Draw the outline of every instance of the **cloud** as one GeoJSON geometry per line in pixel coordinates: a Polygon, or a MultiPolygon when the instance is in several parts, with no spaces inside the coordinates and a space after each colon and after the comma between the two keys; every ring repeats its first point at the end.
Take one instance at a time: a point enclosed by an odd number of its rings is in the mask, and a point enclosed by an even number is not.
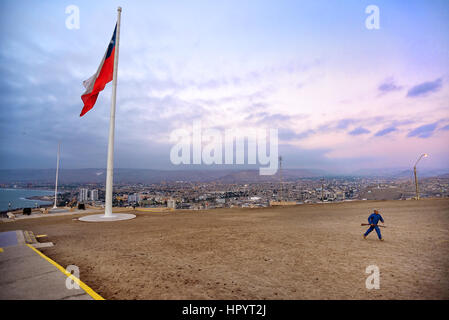
{"type": "Polygon", "coordinates": [[[401,90],[403,86],[399,86],[395,84],[394,79],[390,78],[387,78],[383,83],[378,86],[378,90],[382,93],[386,93],[401,90]]]}
{"type": "Polygon", "coordinates": [[[395,127],[390,127],[383,129],[379,131],[374,135],[376,136],[384,136],[392,132],[397,131],[397,128],[395,127]]]}
{"type": "Polygon", "coordinates": [[[345,129],[351,124],[352,124],[358,120],[347,118],[349,119],[343,119],[339,121],[338,122],[336,126],[339,129],[345,129]]]}
{"type": "Polygon", "coordinates": [[[441,130],[443,130],[448,131],[449,129],[449,124],[445,126],[440,129],[441,130]]]}
{"type": "Polygon", "coordinates": [[[413,87],[408,91],[407,96],[408,97],[416,97],[425,95],[428,93],[435,92],[442,88],[442,80],[443,79],[439,78],[434,81],[425,82],[417,85],[413,87]]]}
{"type": "MultiPolygon", "coordinates": [[[[401,156],[408,158],[407,134],[418,126],[440,121],[434,132],[409,133],[415,136],[433,135],[431,139],[415,139],[413,147],[433,144],[447,154],[448,150],[442,139],[446,137],[447,129],[447,96],[430,103],[424,99],[403,99],[395,95],[419,96],[437,90],[444,85],[445,78],[437,79],[432,70],[447,70],[447,61],[442,53],[439,59],[431,48],[422,47],[422,56],[433,55],[429,64],[420,64],[416,54],[396,56],[388,40],[366,53],[366,45],[354,40],[359,39],[356,30],[349,28],[351,34],[343,33],[350,44],[351,58],[321,37],[316,19],[307,14],[312,21],[292,18],[306,10],[285,10],[285,6],[262,4],[254,9],[237,1],[226,3],[225,8],[200,4],[164,4],[138,1],[128,4],[124,17],[130,17],[123,26],[118,78],[116,126],[116,167],[163,167],[169,165],[170,133],[175,128],[190,129],[193,120],[201,120],[204,127],[224,129],[258,127],[278,128],[280,142],[286,144],[291,154],[284,150],[286,161],[296,161],[295,165],[315,165],[329,166],[367,164],[368,148],[381,150],[390,143],[392,152],[402,147],[401,156]],[[393,131],[406,133],[391,139],[371,139],[369,147],[362,138],[393,135],[393,131]],[[266,15],[274,8],[281,24],[272,19],[267,24],[266,15]],[[406,88],[402,79],[412,79],[417,73],[423,77],[406,88]],[[345,160],[336,163],[335,150],[340,150],[345,160]],[[303,37],[304,30],[316,31],[318,36],[303,37]],[[386,94],[381,104],[371,97],[386,94]],[[413,68],[402,68],[404,59],[409,57],[407,64],[413,68]],[[297,50],[297,39],[302,39],[302,50],[297,50]],[[310,160],[303,161],[304,153],[310,153],[310,160]],[[158,12],[149,19],[146,12],[158,12]]],[[[57,140],[62,139],[62,167],[105,167],[111,91],[111,83],[100,95],[94,109],[80,119],[82,82],[96,71],[111,36],[115,14],[105,14],[111,4],[104,0],[95,3],[95,10],[85,10],[80,30],[65,29],[63,8],[59,5],[40,5],[31,1],[19,5],[10,0],[7,13],[2,21],[6,33],[0,34],[0,110],[0,167],[54,167],[57,140]]],[[[439,34],[428,28],[424,35],[436,43],[441,41],[439,34]]],[[[406,42],[420,40],[415,32],[408,32],[406,42]]],[[[86,7],[87,1],[81,1],[79,6],[86,7]]],[[[405,46],[396,52],[408,52],[405,46]]]]}
{"type": "Polygon", "coordinates": [[[432,135],[435,130],[437,126],[437,123],[431,123],[433,124],[429,124],[421,126],[409,132],[408,137],[415,137],[424,138],[428,138],[432,135]]]}
{"type": "Polygon", "coordinates": [[[279,135],[279,139],[282,141],[289,141],[302,139],[306,138],[312,134],[316,132],[312,130],[308,130],[298,133],[290,129],[285,128],[281,128],[278,133],[279,135]]]}
{"type": "Polygon", "coordinates": [[[288,122],[291,118],[289,116],[277,113],[275,114],[270,114],[266,112],[261,112],[259,113],[250,115],[245,119],[247,120],[256,119],[256,123],[259,124],[266,124],[264,125],[271,124],[271,125],[275,124],[288,122]]]}
{"type": "Polygon", "coordinates": [[[358,135],[370,133],[370,131],[362,127],[359,127],[349,132],[350,135],[358,135]]]}
{"type": "Polygon", "coordinates": [[[363,128],[363,126],[368,126],[375,125],[380,122],[385,121],[384,116],[373,116],[375,117],[357,118],[344,118],[337,121],[330,121],[320,125],[315,129],[317,133],[323,133],[336,132],[343,131],[347,129],[351,126],[357,126],[359,127],[353,130],[355,135],[359,134],[368,133],[370,132],[361,132],[368,129],[363,128]],[[359,132],[360,128],[364,129],[359,132]]]}

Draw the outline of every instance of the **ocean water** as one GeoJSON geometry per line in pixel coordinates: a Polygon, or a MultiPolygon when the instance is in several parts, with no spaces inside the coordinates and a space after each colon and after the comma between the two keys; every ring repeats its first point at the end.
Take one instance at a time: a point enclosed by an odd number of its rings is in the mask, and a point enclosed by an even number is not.
{"type": "Polygon", "coordinates": [[[11,203],[11,209],[21,208],[28,207],[34,208],[36,203],[39,205],[48,204],[53,203],[48,201],[32,200],[27,200],[26,197],[49,195],[53,195],[54,191],[41,190],[23,189],[10,189],[0,188],[0,211],[8,210],[8,203],[11,203]]]}

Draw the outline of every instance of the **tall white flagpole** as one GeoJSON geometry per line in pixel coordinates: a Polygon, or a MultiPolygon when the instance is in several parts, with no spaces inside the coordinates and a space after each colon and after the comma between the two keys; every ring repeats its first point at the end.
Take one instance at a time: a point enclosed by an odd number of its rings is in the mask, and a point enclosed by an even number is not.
{"type": "Polygon", "coordinates": [[[137,216],[133,214],[119,213],[113,214],[112,211],[113,185],[113,166],[114,144],[115,113],[116,107],[117,74],[118,68],[119,47],[120,33],[120,21],[122,8],[118,7],[117,27],[116,32],[113,73],[112,92],[110,115],[109,135],[108,146],[107,170],[106,177],[106,186],[105,213],[104,214],[89,215],[79,218],[80,221],[95,222],[127,220],[135,218],[137,216]]]}
{"type": "Polygon", "coordinates": [[[58,179],[59,170],[60,154],[60,142],[58,142],[57,162],[56,173],[55,190],[55,197],[53,209],[56,209],[57,207],[57,197],[58,179]]]}
{"type": "Polygon", "coordinates": [[[108,145],[107,172],[106,178],[105,211],[105,217],[112,217],[112,208],[113,186],[113,167],[114,145],[115,116],[116,102],[117,76],[118,63],[119,51],[120,27],[120,21],[122,8],[118,6],[117,11],[118,11],[117,22],[116,39],[114,57],[113,79],[112,88],[112,94],[110,114],[109,136],[108,145]]]}

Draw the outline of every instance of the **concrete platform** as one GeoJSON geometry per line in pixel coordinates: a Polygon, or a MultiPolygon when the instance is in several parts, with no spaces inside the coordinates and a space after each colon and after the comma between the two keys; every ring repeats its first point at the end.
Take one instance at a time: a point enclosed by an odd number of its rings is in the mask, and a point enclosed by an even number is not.
{"type": "Polygon", "coordinates": [[[71,210],[66,210],[62,212],[40,213],[32,213],[31,215],[27,215],[19,214],[21,215],[16,215],[14,219],[5,218],[1,218],[0,221],[5,222],[11,222],[19,220],[27,219],[46,218],[59,216],[63,216],[81,214],[99,213],[102,212],[97,209],[89,209],[85,210],[77,210],[69,211],[71,210]]]}
{"type": "Polygon", "coordinates": [[[1,248],[13,246],[20,244],[18,242],[17,232],[15,231],[10,231],[8,232],[1,232],[0,235],[0,246],[1,248]]]}
{"type": "Polygon", "coordinates": [[[134,219],[137,216],[133,214],[126,214],[116,213],[111,215],[113,216],[107,217],[104,214],[90,215],[79,218],[80,221],[89,222],[103,222],[118,221],[134,219]]]}
{"type": "Polygon", "coordinates": [[[66,287],[67,276],[56,267],[24,243],[24,236],[20,237],[21,230],[0,233],[0,246],[3,250],[0,253],[0,300],[63,300],[67,299],[86,300],[93,300],[92,296],[80,287],[79,289],[74,288],[70,289],[66,287]]]}

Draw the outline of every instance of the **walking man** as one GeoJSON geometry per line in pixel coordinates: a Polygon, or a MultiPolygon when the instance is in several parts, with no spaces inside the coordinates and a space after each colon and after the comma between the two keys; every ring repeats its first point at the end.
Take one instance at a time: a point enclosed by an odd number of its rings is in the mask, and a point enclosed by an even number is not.
{"type": "Polygon", "coordinates": [[[368,222],[370,225],[369,229],[366,231],[363,237],[364,237],[365,240],[367,236],[370,233],[374,230],[375,230],[378,236],[379,240],[383,241],[384,239],[382,238],[380,230],[377,224],[378,224],[379,220],[383,223],[384,223],[384,221],[382,217],[379,213],[378,210],[374,210],[374,214],[373,212],[368,218],[368,222]]]}

